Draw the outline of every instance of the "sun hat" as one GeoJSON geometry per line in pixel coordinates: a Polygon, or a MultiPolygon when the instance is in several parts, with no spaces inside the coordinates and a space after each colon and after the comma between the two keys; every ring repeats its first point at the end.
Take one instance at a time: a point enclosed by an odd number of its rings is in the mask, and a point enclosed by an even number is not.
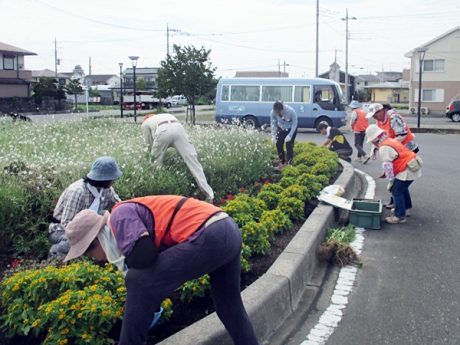
{"type": "Polygon", "coordinates": [[[349,105],[350,108],[357,109],[359,108],[359,102],[357,100],[353,100],[349,105]]]}
{"type": "Polygon", "coordinates": [[[86,209],[79,212],[65,228],[65,234],[71,247],[64,261],[65,262],[83,255],[98,234],[106,224],[110,215],[108,211],[105,212],[104,216],[100,216],[97,212],[89,209],[86,209]]]}
{"type": "Polygon", "coordinates": [[[122,172],[120,171],[116,162],[114,158],[110,157],[99,157],[93,164],[90,173],[86,176],[90,179],[96,181],[106,181],[115,180],[122,176],[122,172]]]}
{"type": "Polygon", "coordinates": [[[384,133],[386,131],[373,124],[371,126],[370,124],[366,130],[366,134],[368,138],[367,143],[368,143],[374,140],[380,136],[380,134],[384,133]]]}
{"type": "Polygon", "coordinates": [[[382,109],[383,109],[383,105],[379,103],[374,103],[369,106],[369,110],[366,116],[366,118],[370,118],[374,116],[374,114],[382,109]]]}

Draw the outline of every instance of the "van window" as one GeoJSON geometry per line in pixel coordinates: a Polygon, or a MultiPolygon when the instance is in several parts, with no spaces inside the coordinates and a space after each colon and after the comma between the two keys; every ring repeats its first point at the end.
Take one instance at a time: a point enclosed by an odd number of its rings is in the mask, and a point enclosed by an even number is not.
{"type": "Polygon", "coordinates": [[[263,86],[262,89],[262,101],[265,102],[273,102],[280,101],[280,100],[284,102],[292,102],[292,91],[293,87],[291,86],[263,86]]]}
{"type": "Polygon", "coordinates": [[[229,85],[223,85],[222,88],[221,97],[221,101],[229,101],[229,85]]]}
{"type": "Polygon", "coordinates": [[[310,101],[310,86],[295,86],[295,89],[294,102],[302,102],[309,103],[310,101]]]}
{"type": "Polygon", "coordinates": [[[232,86],[231,91],[231,101],[259,101],[260,90],[260,86],[232,86]]]}
{"type": "Polygon", "coordinates": [[[314,91],[314,98],[313,102],[318,104],[322,109],[327,110],[335,110],[337,107],[334,101],[334,97],[336,96],[334,92],[334,89],[332,85],[323,85],[319,86],[315,86],[314,91]]]}

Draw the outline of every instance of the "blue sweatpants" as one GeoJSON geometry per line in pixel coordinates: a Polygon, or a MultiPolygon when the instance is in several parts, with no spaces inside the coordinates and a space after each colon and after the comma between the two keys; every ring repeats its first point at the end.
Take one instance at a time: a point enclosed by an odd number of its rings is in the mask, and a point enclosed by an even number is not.
{"type": "Polygon", "coordinates": [[[242,240],[240,230],[232,218],[228,217],[209,225],[197,238],[190,242],[182,242],[160,253],[157,260],[153,266],[143,269],[130,269],[126,277],[127,296],[124,309],[124,315],[120,341],[120,345],[142,345],[145,340],[155,313],[164,299],[168,297],[179,287],[189,280],[199,278],[208,272],[210,279],[212,296],[216,311],[218,316],[228,331],[234,343],[240,345],[257,345],[258,341],[251,321],[246,312],[240,295],[240,254],[242,247],[242,240]]]}

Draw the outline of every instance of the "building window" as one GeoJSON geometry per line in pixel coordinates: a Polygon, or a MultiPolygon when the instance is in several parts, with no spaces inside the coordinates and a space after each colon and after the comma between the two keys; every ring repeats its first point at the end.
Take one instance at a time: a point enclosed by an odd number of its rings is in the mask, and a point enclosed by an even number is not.
{"type": "Polygon", "coordinates": [[[3,59],[3,69],[6,70],[14,70],[14,56],[9,56],[5,55],[3,59]]]}
{"type": "Polygon", "coordinates": [[[436,101],[436,89],[425,89],[423,90],[422,91],[422,101],[436,101]]]}
{"type": "Polygon", "coordinates": [[[445,60],[443,59],[436,59],[434,60],[425,60],[423,63],[423,71],[426,72],[444,72],[444,64],[445,60]]]}
{"type": "Polygon", "coordinates": [[[64,78],[60,78],[59,81],[59,85],[66,85],[66,80],[64,78]]]}

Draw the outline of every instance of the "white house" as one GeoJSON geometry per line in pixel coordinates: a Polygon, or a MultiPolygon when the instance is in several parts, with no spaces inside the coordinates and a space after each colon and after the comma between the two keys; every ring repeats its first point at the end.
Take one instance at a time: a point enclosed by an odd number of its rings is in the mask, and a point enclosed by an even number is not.
{"type": "Polygon", "coordinates": [[[436,113],[443,113],[451,100],[460,97],[460,25],[447,32],[408,52],[404,56],[411,59],[410,78],[409,77],[410,91],[410,107],[418,108],[419,88],[419,70],[420,70],[418,49],[423,48],[427,49],[422,66],[422,94],[421,107],[427,108],[429,112],[436,113]]]}

